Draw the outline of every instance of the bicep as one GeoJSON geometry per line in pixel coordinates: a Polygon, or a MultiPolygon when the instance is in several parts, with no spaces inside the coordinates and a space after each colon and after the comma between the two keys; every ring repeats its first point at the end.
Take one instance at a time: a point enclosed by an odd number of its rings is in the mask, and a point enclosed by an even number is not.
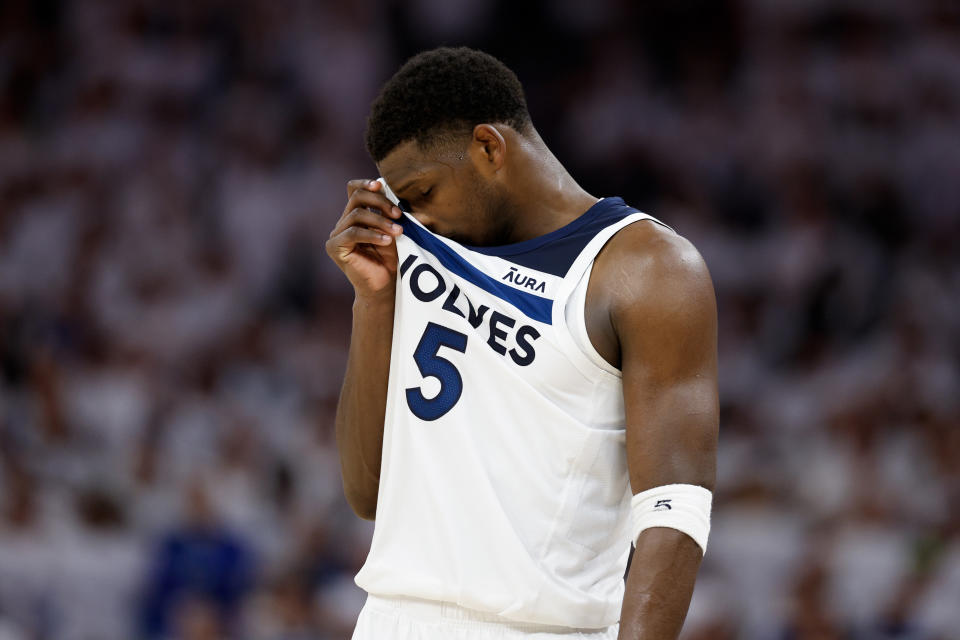
{"type": "Polygon", "coordinates": [[[658,238],[651,252],[634,266],[635,272],[626,274],[622,294],[610,314],[620,343],[626,418],[626,449],[631,486],[634,493],[665,484],[694,484],[713,490],[715,478],[718,423],[716,302],[710,278],[703,260],[690,243],[678,236],[658,238]]]}

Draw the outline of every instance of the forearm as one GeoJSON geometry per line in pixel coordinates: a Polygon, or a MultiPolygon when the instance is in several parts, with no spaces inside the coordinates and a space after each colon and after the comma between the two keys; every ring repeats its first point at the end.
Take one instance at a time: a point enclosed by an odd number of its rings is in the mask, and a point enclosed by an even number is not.
{"type": "Polygon", "coordinates": [[[345,494],[350,505],[359,516],[369,520],[374,518],[379,481],[393,325],[394,302],[391,296],[376,300],[358,297],[354,302],[352,331],[348,362],[336,414],[336,434],[345,494]]]}
{"type": "Polygon", "coordinates": [[[678,530],[657,527],[645,530],[640,534],[627,578],[619,631],[619,640],[672,640],[678,637],[688,609],[702,555],[701,549],[693,539],[678,530]]]}

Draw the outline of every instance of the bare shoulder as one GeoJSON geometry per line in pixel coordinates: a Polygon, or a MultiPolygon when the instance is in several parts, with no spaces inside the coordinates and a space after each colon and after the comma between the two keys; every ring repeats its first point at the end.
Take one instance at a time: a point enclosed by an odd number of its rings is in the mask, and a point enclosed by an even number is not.
{"type": "Polygon", "coordinates": [[[655,221],[643,220],[629,225],[614,235],[597,257],[594,268],[595,283],[602,287],[613,321],[619,316],[645,316],[654,321],[661,314],[674,316],[700,312],[715,313],[715,296],[708,268],[701,254],[689,240],[655,221]]]}

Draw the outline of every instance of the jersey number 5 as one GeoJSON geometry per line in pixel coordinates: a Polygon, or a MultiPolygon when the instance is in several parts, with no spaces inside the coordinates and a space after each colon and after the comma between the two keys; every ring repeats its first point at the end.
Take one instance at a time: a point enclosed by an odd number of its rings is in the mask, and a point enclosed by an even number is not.
{"type": "Polygon", "coordinates": [[[442,345],[463,353],[467,344],[467,335],[429,321],[426,327],[413,356],[418,369],[423,377],[435,377],[440,383],[440,390],[434,397],[429,399],[424,396],[419,386],[406,389],[406,399],[411,412],[423,421],[436,420],[451,410],[460,398],[463,388],[462,378],[456,367],[448,360],[437,354],[442,345]]]}

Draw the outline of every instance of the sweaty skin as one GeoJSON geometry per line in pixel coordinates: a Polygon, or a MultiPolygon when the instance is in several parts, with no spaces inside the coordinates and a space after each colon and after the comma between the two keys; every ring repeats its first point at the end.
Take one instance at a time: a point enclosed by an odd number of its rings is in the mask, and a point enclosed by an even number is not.
{"type": "Polygon", "coordinates": [[[346,499],[359,517],[374,520],[379,482],[393,323],[397,255],[395,241],[402,229],[391,220],[401,217],[400,211],[383,195],[380,183],[368,180],[351,180],[347,187],[348,201],[326,244],[328,254],[347,276],[354,288],[353,322],[347,368],[336,414],[335,427],[346,499]]]}
{"type": "MultiPolygon", "coordinates": [[[[687,240],[655,223],[644,221],[627,226],[610,240],[596,259],[588,287],[585,309],[588,334],[597,351],[610,363],[622,369],[626,419],[626,450],[631,487],[634,494],[659,485],[676,483],[693,484],[714,490],[718,418],[715,294],[702,257],[687,240]]],[[[700,547],[688,535],[670,528],[650,528],[640,534],[627,579],[619,638],[677,638],[685,618],[702,555],[700,547]]]]}
{"type": "MultiPolygon", "coordinates": [[[[682,483],[714,488],[718,423],[715,295],[707,268],[698,252],[687,240],[656,223],[641,220],[624,228],[607,243],[595,260],[587,292],[585,318],[589,339],[603,358],[623,371],[628,473],[633,494],[663,484],[682,483]]],[[[496,245],[522,241],[548,233],[574,220],[598,200],[578,186],[534,131],[523,134],[501,123],[476,125],[462,149],[423,149],[413,141],[400,145],[378,164],[378,169],[415,217],[434,232],[470,245],[496,245]]],[[[356,292],[349,361],[337,413],[337,436],[347,500],[360,517],[373,519],[376,508],[392,331],[396,254],[392,221],[399,213],[367,179],[348,183],[348,203],[328,242],[327,251],[352,282],[356,292]]],[[[686,534],[670,528],[651,528],[640,534],[626,583],[619,639],[645,640],[677,638],[685,618],[701,558],[701,548],[686,534]]]]}

